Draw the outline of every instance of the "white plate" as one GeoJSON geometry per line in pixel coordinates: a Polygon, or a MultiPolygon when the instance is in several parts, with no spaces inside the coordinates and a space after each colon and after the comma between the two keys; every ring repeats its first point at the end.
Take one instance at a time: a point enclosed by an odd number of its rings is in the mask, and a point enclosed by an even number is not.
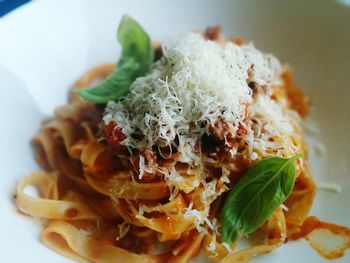
{"type": "MultiPolygon", "coordinates": [[[[116,61],[120,50],[116,43],[115,32],[121,16],[126,13],[138,20],[154,39],[163,40],[194,29],[203,29],[208,25],[221,24],[226,34],[238,36],[254,41],[258,48],[273,53],[283,61],[290,63],[295,70],[295,79],[312,98],[313,118],[320,130],[317,140],[322,140],[327,150],[323,157],[311,156],[313,174],[317,182],[326,181],[342,185],[342,192],[338,194],[319,191],[311,214],[324,220],[350,226],[350,141],[348,136],[350,125],[350,7],[345,5],[347,1],[242,1],[157,1],[75,0],[48,1],[36,0],[18,9],[0,20],[0,152],[1,167],[0,200],[0,232],[1,262],[68,262],[65,258],[53,252],[40,243],[38,237],[40,226],[14,212],[16,208],[12,199],[18,179],[39,168],[34,162],[29,140],[38,129],[42,119],[51,115],[55,107],[65,103],[69,86],[78,76],[91,67],[100,63],[116,61]]],[[[271,254],[259,257],[255,262],[319,262],[323,260],[303,241],[288,243],[271,254]]],[[[335,262],[350,262],[350,255],[349,251],[345,256],[335,262]]]]}

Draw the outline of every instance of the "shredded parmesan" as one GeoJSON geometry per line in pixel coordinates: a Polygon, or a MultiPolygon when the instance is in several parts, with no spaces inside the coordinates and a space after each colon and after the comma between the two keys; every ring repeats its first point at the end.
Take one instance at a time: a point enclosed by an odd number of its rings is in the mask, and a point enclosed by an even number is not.
{"type": "Polygon", "coordinates": [[[202,211],[196,210],[198,209],[193,209],[193,205],[192,201],[189,205],[189,207],[185,209],[184,218],[187,219],[193,220],[195,226],[198,232],[202,233],[206,233],[208,232],[207,229],[202,226],[206,221],[209,213],[208,209],[202,211]]]}
{"type": "Polygon", "coordinates": [[[255,49],[252,44],[241,46],[230,43],[222,45],[206,40],[199,34],[190,33],[177,39],[170,43],[163,46],[163,58],[154,64],[149,74],[139,78],[132,84],[129,94],[119,102],[108,102],[103,120],[107,124],[111,121],[115,121],[126,137],[122,144],[138,149],[150,148],[155,145],[164,146],[169,146],[177,136],[179,142],[177,151],[181,153],[181,162],[195,164],[199,162],[199,157],[193,150],[200,136],[208,132],[208,128],[221,119],[231,123],[231,133],[235,134],[239,126],[243,121],[246,112],[245,105],[252,103],[252,92],[247,83],[248,79],[262,85],[270,87],[279,83],[280,64],[273,56],[267,55],[255,49]],[[247,72],[253,68],[249,76],[247,72]]]}
{"type": "Polygon", "coordinates": [[[216,251],[217,234],[218,236],[219,234],[218,229],[217,222],[216,218],[214,218],[213,223],[214,227],[214,231],[212,231],[212,237],[211,241],[208,245],[206,249],[207,249],[207,251],[211,252],[211,256],[209,257],[215,257],[219,254],[216,251]]]}
{"type": "Polygon", "coordinates": [[[124,237],[125,237],[128,232],[130,228],[130,224],[128,222],[124,221],[123,223],[118,225],[119,233],[118,237],[115,239],[118,241],[124,237]]]}
{"type": "Polygon", "coordinates": [[[285,211],[289,211],[289,208],[285,205],[283,203],[279,206],[285,211]]]}
{"type": "Polygon", "coordinates": [[[228,187],[224,184],[223,183],[228,180],[227,176],[223,175],[219,182],[215,179],[207,183],[203,183],[204,185],[204,189],[201,193],[200,198],[203,203],[208,203],[208,201],[213,201],[225,191],[228,190],[228,187]],[[218,186],[222,185],[221,186],[221,187],[218,186]]]}
{"type": "Polygon", "coordinates": [[[169,201],[171,201],[175,199],[178,194],[180,190],[178,187],[170,185],[169,187],[170,191],[169,201]]]}
{"type": "Polygon", "coordinates": [[[230,183],[230,178],[229,180],[230,172],[224,165],[222,168],[222,172],[221,176],[219,180],[219,182],[228,183],[226,184],[230,183]]]}
{"type": "Polygon", "coordinates": [[[140,156],[139,161],[139,179],[141,180],[143,178],[144,170],[145,170],[144,165],[144,158],[141,154],[140,156]]]}

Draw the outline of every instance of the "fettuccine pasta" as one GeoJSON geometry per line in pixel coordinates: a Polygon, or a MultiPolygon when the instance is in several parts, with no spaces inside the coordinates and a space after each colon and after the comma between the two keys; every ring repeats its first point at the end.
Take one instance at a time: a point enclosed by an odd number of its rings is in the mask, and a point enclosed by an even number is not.
{"type": "MultiPolygon", "coordinates": [[[[76,82],[70,94],[70,103],[55,110],[54,118],[45,122],[33,139],[37,161],[44,170],[25,177],[17,184],[17,203],[22,211],[45,222],[41,237],[42,243],[61,254],[79,262],[187,262],[201,252],[216,261],[227,262],[247,262],[257,255],[271,252],[301,230],[310,210],[315,193],[315,185],[309,171],[308,155],[300,123],[308,112],[308,102],[291,80],[291,70],[287,67],[279,67],[279,82],[261,85],[257,79],[249,82],[251,102],[240,106],[245,115],[239,127],[220,118],[212,125],[207,124],[208,130],[195,144],[181,142],[187,138],[177,132],[169,144],[164,143],[168,137],[156,141],[154,147],[138,148],[136,142],[143,143],[147,140],[136,133],[128,137],[126,126],[117,126],[123,122],[111,109],[118,106],[109,104],[109,122],[102,107],[83,100],[74,90],[78,88],[86,88],[104,79],[114,71],[114,65],[107,64],[91,69],[76,82]],[[265,237],[261,242],[242,250],[236,248],[237,242],[229,244],[223,242],[220,235],[222,210],[228,192],[245,173],[257,162],[271,156],[289,158],[297,153],[302,153],[303,157],[296,161],[296,180],[292,192],[284,204],[277,208],[258,232],[265,237]],[[29,196],[25,190],[28,185],[38,189],[38,196],[29,196]],[[279,125],[287,125],[289,130],[285,135],[276,131],[279,125]],[[188,147],[192,150],[186,157],[180,147],[188,147]],[[270,121],[272,113],[278,115],[280,119],[270,121]],[[267,103],[275,106],[271,113],[267,103]],[[233,135],[227,132],[230,128],[236,131],[233,135]]],[[[209,39],[222,45],[232,40],[219,40],[211,28],[205,35],[206,39],[198,41],[205,46],[209,39]]],[[[170,95],[180,81],[172,83],[170,79],[162,80],[170,95]]],[[[240,40],[235,39],[234,49],[249,48],[240,40]]],[[[150,130],[156,121],[149,111],[150,130]]],[[[164,134],[169,137],[174,130],[168,129],[164,134]]],[[[176,100],[175,96],[168,95],[167,100],[176,100]]],[[[154,140],[151,133],[148,142],[154,140]]],[[[125,101],[132,98],[126,96],[125,101]]]]}

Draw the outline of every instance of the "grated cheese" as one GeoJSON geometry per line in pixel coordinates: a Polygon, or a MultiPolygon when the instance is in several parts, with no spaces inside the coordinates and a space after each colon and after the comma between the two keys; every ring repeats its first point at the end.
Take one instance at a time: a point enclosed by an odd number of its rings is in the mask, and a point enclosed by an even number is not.
{"type": "Polygon", "coordinates": [[[170,192],[169,201],[171,201],[175,199],[178,194],[180,190],[179,188],[173,185],[171,185],[169,186],[170,192]]]}
{"type": "Polygon", "coordinates": [[[200,159],[198,155],[193,150],[200,136],[208,132],[209,127],[214,125],[220,118],[230,123],[231,133],[235,134],[239,126],[243,121],[246,111],[246,106],[252,102],[252,92],[247,83],[248,78],[256,83],[269,87],[280,82],[278,75],[280,70],[280,64],[273,56],[267,55],[255,49],[252,44],[241,46],[231,43],[220,45],[212,41],[205,40],[200,34],[189,33],[163,46],[164,57],[154,64],[149,74],[139,78],[132,84],[129,94],[119,102],[108,102],[103,120],[107,124],[111,121],[115,121],[126,137],[122,144],[138,149],[150,148],[155,145],[162,146],[169,146],[177,136],[179,142],[177,151],[181,153],[181,162],[197,165],[200,159]],[[252,72],[248,75],[248,71],[253,68],[252,72]]]}
{"type": "Polygon", "coordinates": [[[228,183],[226,184],[230,183],[230,179],[229,178],[230,174],[230,170],[228,170],[224,165],[222,168],[222,172],[221,176],[219,180],[219,182],[228,183]]]}
{"type": "Polygon", "coordinates": [[[204,188],[200,195],[200,198],[203,204],[208,203],[208,201],[213,201],[224,192],[227,190],[228,190],[228,188],[224,183],[229,181],[229,180],[226,175],[223,175],[222,178],[219,179],[219,182],[215,179],[207,183],[203,182],[204,188]],[[220,188],[218,187],[220,184],[221,182],[221,186],[220,188]]]}
{"type": "Polygon", "coordinates": [[[139,179],[141,180],[143,178],[144,170],[145,170],[144,166],[144,162],[145,160],[143,156],[141,155],[140,154],[139,161],[139,179]]]}
{"type": "Polygon", "coordinates": [[[210,257],[215,257],[219,254],[216,252],[216,248],[217,236],[221,235],[220,234],[218,230],[218,228],[219,226],[216,218],[215,217],[212,221],[212,237],[211,241],[208,245],[206,249],[210,252],[212,253],[210,257]]]}
{"type": "Polygon", "coordinates": [[[283,210],[288,212],[289,210],[289,209],[286,205],[282,203],[280,206],[283,210]]]}
{"type": "Polygon", "coordinates": [[[209,210],[207,206],[205,210],[201,210],[193,209],[193,205],[192,201],[189,205],[189,207],[185,209],[184,215],[183,215],[185,219],[188,219],[193,220],[195,226],[198,232],[202,233],[206,233],[208,232],[207,229],[202,226],[206,221],[209,214],[209,210]]]}
{"type": "Polygon", "coordinates": [[[130,228],[130,224],[128,222],[124,221],[123,223],[118,225],[119,233],[118,237],[115,239],[118,241],[124,237],[125,237],[128,232],[130,228]]]}

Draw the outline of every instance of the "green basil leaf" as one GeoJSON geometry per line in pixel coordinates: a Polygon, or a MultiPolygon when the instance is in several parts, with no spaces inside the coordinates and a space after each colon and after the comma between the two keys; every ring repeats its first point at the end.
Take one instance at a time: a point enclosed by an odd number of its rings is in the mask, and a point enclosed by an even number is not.
{"type": "Polygon", "coordinates": [[[135,58],[140,64],[140,74],[143,74],[147,72],[151,63],[153,62],[154,56],[154,51],[151,40],[149,36],[137,22],[128,16],[124,15],[118,29],[117,37],[119,42],[122,46],[122,55],[118,62],[118,65],[121,65],[131,58],[135,58]]]}
{"type": "Polygon", "coordinates": [[[270,218],[272,214],[288,197],[292,191],[295,181],[295,175],[296,171],[294,161],[302,156],[297,155],[289,159],[285,159],[277,157],[273,157],[262,160],[256,164],[241,178],[233,188],[225,202],[222,214],[222,240],[227,243],[230,244],[237,239],[238,233],[249,234],[255,231],[265,223],[270,218]]]}
{"type": "Polygon", "coordinates": [[[105,103],[111,100],[117,100],[128,93],[131,85],[137,77],[144,75],[149,69],[154,57],[154,52],[150,37],[137,22],[128,16],[124,15],[118,28],[117,36],[118,40],[122,47],[122,53],[115,70],[100,84],[90,89],[78,89],[77,91],[80,96],[93,103],[105,103]]]}

